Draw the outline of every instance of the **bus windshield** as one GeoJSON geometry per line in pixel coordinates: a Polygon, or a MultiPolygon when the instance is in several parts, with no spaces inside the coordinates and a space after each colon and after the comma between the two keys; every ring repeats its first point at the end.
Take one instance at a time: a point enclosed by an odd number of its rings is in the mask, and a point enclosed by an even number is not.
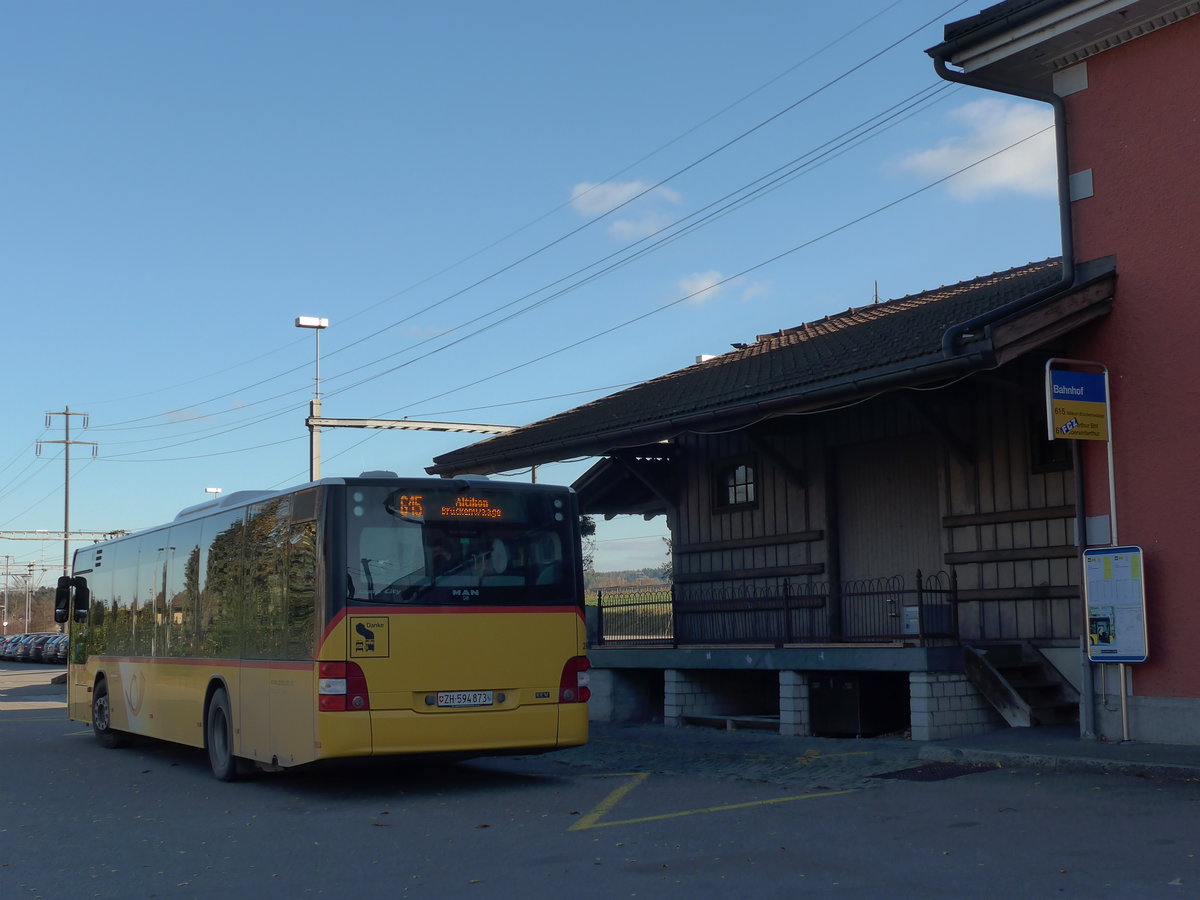
{"type": "Polygon", "coordinates": [[[514,492],[473,484],[463,491],[461,482],[448,482],[448,488],[353,486],[345,495],[347,600],[381,604],[417,604],[543,605],[570,602],[574,595],[575,549],[567,495],[560,491],[514,492]]]}

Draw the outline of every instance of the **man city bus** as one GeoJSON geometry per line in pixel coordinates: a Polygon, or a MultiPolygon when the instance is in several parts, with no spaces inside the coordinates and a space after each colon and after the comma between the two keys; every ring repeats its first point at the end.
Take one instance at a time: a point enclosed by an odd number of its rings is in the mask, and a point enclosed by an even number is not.
{"type": "Polygon", "coordinates": [[[385,472],[354,478],[328,478],[283,491],[234,493],[184,510],[169,524],[79,549],[57,592],[55,620],[70,623],[68,716],[91,725],[100,744],[114,748],[136,734],[205,749],[215,777],[230,781],[257,768],[277,769],[329,758],[407,754],[532,753],[585,744],[587,737],[588,668],[577,498],[568,487],[494,482],[480,477],[403,479],[385,472]]]}

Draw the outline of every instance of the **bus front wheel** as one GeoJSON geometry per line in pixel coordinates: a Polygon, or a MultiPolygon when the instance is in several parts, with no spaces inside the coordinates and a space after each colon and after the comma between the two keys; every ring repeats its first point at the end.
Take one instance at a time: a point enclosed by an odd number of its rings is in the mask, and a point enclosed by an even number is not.
{"type": "Polygon", "coordinates": [[[219,780],[228,782],[236,780],[249,773],[251,766],[250,762],[233,754],[233,733],[229,699],[226,692],[222,687],[213,694],[206,719],[205,739],[210,765],[214,776],[219,780]]]}
{"type": "Polygon", "coordinates": [[[100,744],[107,748],[117,748],[123,746],[128,742],[129,736],[125,733],[111,728],[111,702],[108,692],[106,680],[102,678],[96,684],[93,690],[92,705],[92,722],[94,734],[100,744]]]}

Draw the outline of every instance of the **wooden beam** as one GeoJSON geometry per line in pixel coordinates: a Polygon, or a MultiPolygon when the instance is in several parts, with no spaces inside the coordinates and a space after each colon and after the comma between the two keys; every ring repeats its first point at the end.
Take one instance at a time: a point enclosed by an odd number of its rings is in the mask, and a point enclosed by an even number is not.
{"type": "Polygon", "coordinates": [[[731,571],[712,572],[683,575],[675,574],[672,581],[677,584],[688,584],[755,579],[763,578],[818,575],[824,573],[824,564],[817,563],[804,565],[769,567],[731,571]]]}
{"type": "Polygon", "coordinates": [[[823,530],[809,531],[735,540],[702,542],[676,547],[674,553],[683,554],[747,549],[770,546],[779,546],[820,541],[826,536],[823,530]]]}
{"type": "Polygon", "coordinates": [[[972,563],[1001,563],[1021,561],[1076,558],[1080,553],[1080,549],[1073,545],[1052,547],[1000,549],[948,553],[944,554],[944,562],[948,565],[958,565],[972,563]]]}
{"type": "Polygon", "coordinates": [[[1038,306],[1034,310],[992,327],[992,340],[1001,361],[1007,359],[1077,328],[1081,325],[1110,312],[1112,298],[1115,292],[1115,276],[1109,276],[1079,290],[1059,297],[1050,303],[1038,306]]]}
{"type": "Polygon", "coordinates": [[[638,465],[636,459],[627,459],[622,454],[613,457],[637,480],[641,483],[664,503],[668,510],[673,510],[675,506],[675,499],[664,491],[661,485],[641,471],[642,467],[638,465]]]}
{"type": "Polygon", "coordinates": [[[1077,511],[1074,505],[1063,505],[1059,506],[1011,510],[987,513],[944,516],[941,523],[945,527],[963,527],[1033,521],[1041,521],[1074,517],[1077,511]]]}
{"type": "Polygon", "coordinates": [[[958,602],[996,602],[1064,599],[1071,600],[1080,599],[1082,587],[1077,586],[1035,586],[1029,587],[990,588],[967,590],[960,589],[958,593],[958,602]]]}

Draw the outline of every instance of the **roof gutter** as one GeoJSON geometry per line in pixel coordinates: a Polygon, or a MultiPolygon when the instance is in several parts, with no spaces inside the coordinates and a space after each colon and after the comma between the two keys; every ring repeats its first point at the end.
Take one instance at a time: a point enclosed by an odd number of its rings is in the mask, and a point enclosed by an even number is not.
{"type": "Polygon", "coordinates": [[[1054,112],[1060,221],[1060,236],[1062,251],[1062,274],[1058,282],[968,320],[951,326],[942,335],[942,351],[945,357],[952,358],[962,353],[961,344],[969,336],[989,327],[996,322],[1022,311],[1072,286],[1075,279],[1075,271],[1069,188],[1069,168],[1064,104],[1058,94],[1029,89],[950,69],[945,56],[936,55],[934,51],[948,52],[949,47],[945,44],[930,51],[937,74],[944,80],[1050,104],[1054,112]]]}

